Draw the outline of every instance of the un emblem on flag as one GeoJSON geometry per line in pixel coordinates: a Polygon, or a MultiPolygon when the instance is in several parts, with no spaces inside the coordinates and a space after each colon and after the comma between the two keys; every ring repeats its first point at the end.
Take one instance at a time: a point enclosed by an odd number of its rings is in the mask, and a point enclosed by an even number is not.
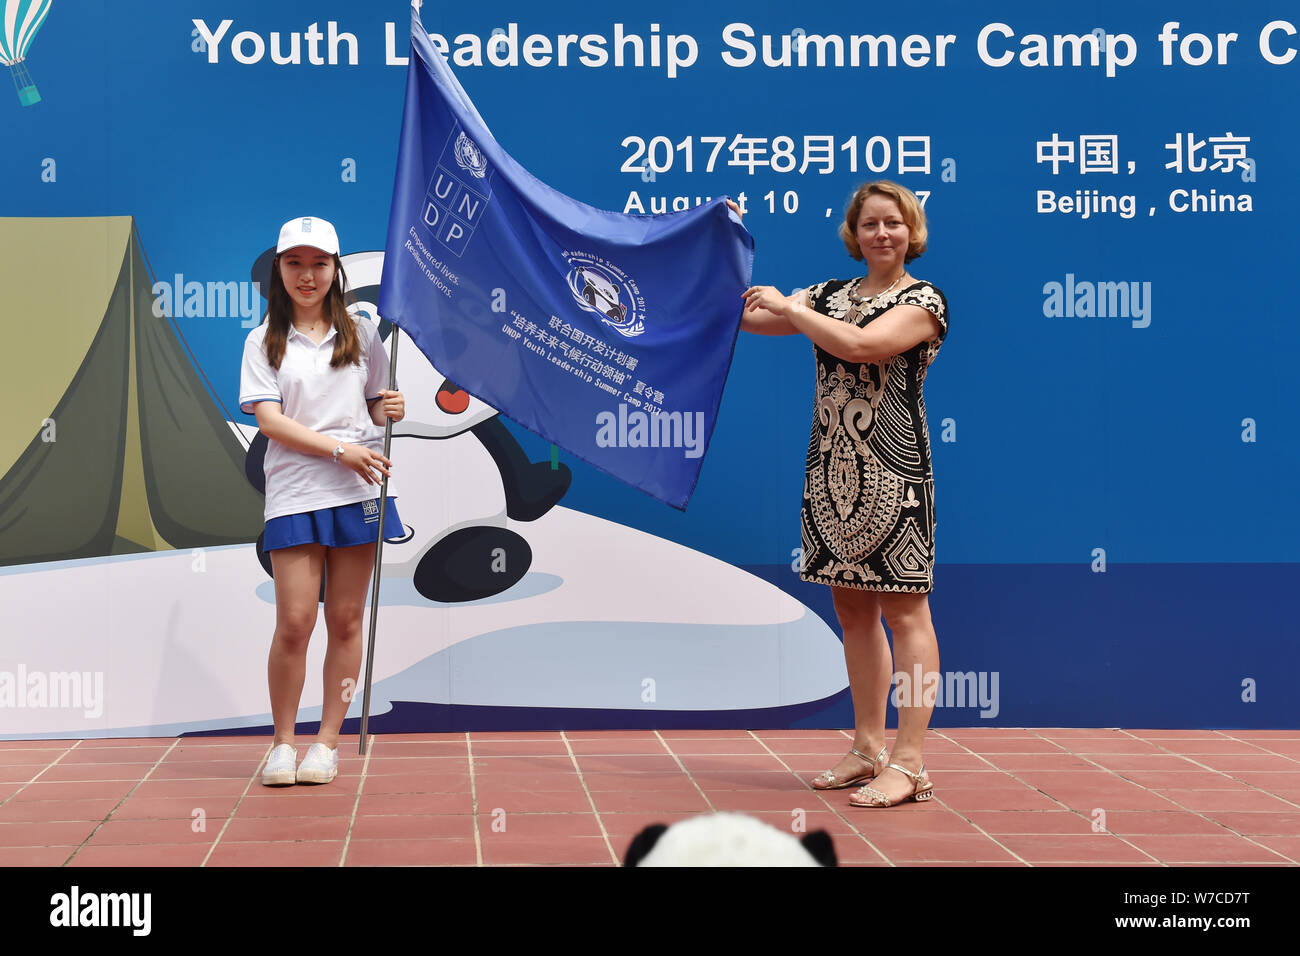
{"type": "Polygon", "coordinates": [[[566,278],[575,300],[584,310],[598,314],[602,321],[626,337],[636,337],[645,331],[643,305],[636,283],[620,270],[596,256],[577,254],[567,258],[572,268],[566,278]]]}
{"type": "Polygon", "coordinates": [[[464,132],[460,132],[454,144],[453,155],[458,165],[475,177],[481,179],[485,177],[488,167],[488,162],[476,145],[466,136],[464,132]]]}

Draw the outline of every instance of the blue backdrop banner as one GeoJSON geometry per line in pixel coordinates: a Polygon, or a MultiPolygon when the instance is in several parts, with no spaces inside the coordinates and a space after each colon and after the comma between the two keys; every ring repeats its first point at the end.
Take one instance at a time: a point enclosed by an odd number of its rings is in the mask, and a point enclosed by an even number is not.
{"type": "MultiPolygon", "coordinates": [[[[645,728],[850,728],[855,716],[831,588],[802,581],[801,506],[817,392],[815,351],[806,335],[738,335],[714,421],[716,391],[741,303],[746,240],[715,197],[733,196],[756,243],[752,281],[788,291],[867,272],[836,233],[855,189],[878,178],[905,184],[925,205],[929,248],[908,270],[943,291],[958,319],[923,387],[935,483],[935,588],[929,599],[944,673],[931,727],[1299,728],[1300,643],[1292,595],[1300,575],[1300,333],[1293,287],[1300,152],[1300,8],[1294,0],[1063,3],[945,0],[902,6],[831,0],[427,4],[412,39],[410,1],[130,0],[79,4],[22,2],[12,35],[0,38],[0,326],[15,357],[0,389],[0,737],[155,735],[271,727],[261,659],[275,627],[274,586],[262,534],[264,436],[237,404],[243,343],[265,316],[277,230],[293,216],[319,216],[335,224],[357,318],[373,322],[391,354],[395,317],[440,365],[400,334],[399,377],[407,408],[391,442],[406,542],[385,544],[371,729],[382,732],[645,728]],[[74,673],[100,698],[29,707],[20,689],[74,673]],[[682,512],[603,470],[678,489],[682,512]],[[698,480],[663,477],[658,466],[699,467],[698,480]]],[[[302,719],[314,719],[319,682],[307,681],[302,719]]]]}
{"type": "MultiPolygon", "coordinates": [[[[684,509],[695,487],[728,372],[752,265],[753,239],[721,197],[685,212],[659,215],[633,215],[603,211],[571,199],[537,180],[500,148],[413,11],[410,64],[379,303],[380,314],[406,331],[437,370],[502,413],[589,463],[679,509],[684,509]]],[[[556,142],[580,151],[582,144],[557,133],[556,142]]]]}

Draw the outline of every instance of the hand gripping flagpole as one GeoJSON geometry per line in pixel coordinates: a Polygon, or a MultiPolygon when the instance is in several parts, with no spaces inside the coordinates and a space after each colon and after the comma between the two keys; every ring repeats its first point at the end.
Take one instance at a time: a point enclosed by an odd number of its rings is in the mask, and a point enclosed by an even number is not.
{"type": "MultiPolygon", "coordinates": [[[[379,502],[378,537],[371,593],[369,633],[364,685],[363,706],[359,739],[359,754],[365,756],[367,745],[368,718],[370,708],[371,690],[382,564],[382,555],[385,533],[386,507],[389,476],[385,474],[382,480],[379,502]]],[[[399,335],[398,326],[392,325],[390,372],[388,390],[395,391],[399,335]]],[[[384,441],[384,458],[391,458],[390,454],[393,420],[386,417],[384,441]]]]}

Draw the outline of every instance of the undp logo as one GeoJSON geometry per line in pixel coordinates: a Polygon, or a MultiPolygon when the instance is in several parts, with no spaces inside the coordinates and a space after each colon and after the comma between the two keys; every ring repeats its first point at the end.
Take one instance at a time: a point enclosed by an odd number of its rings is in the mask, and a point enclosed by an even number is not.
{"type": "Polygon", "coordinates": [[[462,131],[456,139],[453,149],[454,158],[459,166],[478,179],[483,179],[487,173],[488,165],[487,161],[477,146],[462,131]]]}

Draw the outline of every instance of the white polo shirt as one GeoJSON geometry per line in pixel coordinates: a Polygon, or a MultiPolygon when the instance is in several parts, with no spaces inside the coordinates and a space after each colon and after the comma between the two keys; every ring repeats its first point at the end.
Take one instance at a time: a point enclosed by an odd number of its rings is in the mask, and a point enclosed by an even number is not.
{"type": "MultiPolygon", "coordinates": [[[[375,324],[353,318],[361,343],[359,365],[331,368],[330,361],[337,332],[333,327],[319,345],[306,335],[291,327],[279,371],[271,367],[265,352],[266,322],[251,331],[245,340],[238,405],[243,412],[253,415],[256,402],[278,401],[284,414],[308,428],[345,443],[362,445],[382,454],[384,429],[371,421],[366,399],[378,398],[380,389],[388,389],[389,360],[375,324]]],[[[330,457],[305,454],[270,439],[265,456],[265,520],[377,498],[381,486],[368,483],[354,471],[330,457]]],[[[387,494],[396,498],[395,484],[390,477],[387,494]]]]}

